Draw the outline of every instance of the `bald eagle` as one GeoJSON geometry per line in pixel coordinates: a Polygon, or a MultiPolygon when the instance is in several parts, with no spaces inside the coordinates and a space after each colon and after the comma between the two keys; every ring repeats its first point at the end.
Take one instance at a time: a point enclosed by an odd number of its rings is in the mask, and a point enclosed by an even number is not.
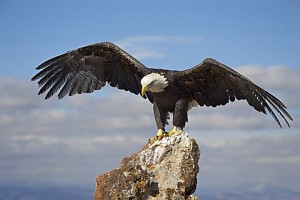
{"type": "Polygon", "coordinates": [[[38,93],[39,95],[47,91],[45,100],[52,96],[58,91],[58,98],[60,99],[67,95],[71,96],[77,94],[86,93],[90,93],[95,90],[99,90],[108,83],[109,85],[141,96],[148,99],[153,105],[153,110],[158,131],[155,138],[158,139],[162,138],[165,133],[169,136],[182,131],[188,120],[188,110],[196,106],[210,106],[214,107],[227,104],[229,101],[244,100],[257,111],[267,114],[267,111],[271,114],[280,127],[282,127],[280,122],[271,107],[276,110],[290,128],[287,118],[293,120],[287,111],[285,105],[277,98],[252,82],[247,78],[229,67],[213,59],[209,58],[192,68],[186,70],[180,71],[161,69],[155,69],[146,67],[136,59],[114,44],[109,42],[104,42],[86,46],[63,54],[48,60],[38,66],[36,69],[40,71],[31,79],[34,81],[39,79],[38,84],[41,88],[38,93]],[[173,128],[170,132],[166,133],[165,128],[168,119],[169,113],[173,113],[173,128]]]}

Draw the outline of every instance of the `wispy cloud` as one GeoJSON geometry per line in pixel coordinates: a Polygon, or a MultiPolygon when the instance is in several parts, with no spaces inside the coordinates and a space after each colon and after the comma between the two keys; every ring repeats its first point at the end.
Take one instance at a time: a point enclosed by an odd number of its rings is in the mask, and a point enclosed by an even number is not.
{"type": "Polygon", "coordinates": [[[168,36],[162,35],[147,35],[143,36],[134,36],[128,37],[117,43],[123,46],[129,46],[135,43],[144,43],[148,44],[155,43],[162,43],[181,44],[192,45],[200,42],[204,39],[202,37],[198,36],[194,36],[174,35],[168,36]]]}
{"type": "Polygon", "coordinates": [[[200,163],[199,188],[205,189],[217,187],[216,184],[224,185],[223,189],[226,189],[226,186],[233,188],[239,189],[240,193],[249,192],[250,187],[242,188],[242,187],[248,184],[256,185],[260,184],[266,186],[270,185],[291,190],[297,191],[300,186],[299,178],[300,177],[297,169],[300,165],[298,152],[299,148],[298,142],[300,141],[300,137],[296,134],[292,135],[284,135],[271,136],[273,135],[265,136],[266,135],[250,137],[249,135],[240,136],[242,135],[228,136],[219,134],[216,138],[219,143],[212,146],[198,136],[197,141],[200,141],[200,147],[202,150],[202,155],[200,163]]]}
{"type": "Polygon", "coordinates": [[[280,90],[288,88],[291,90],[298,90],[299,88],[299,79],[293,74],[300,74],[300,70],[299,68],[295,68],[292,70],[286,70],[286,67],[282,66],[283,65],[278,65],[267,67],[256,66],[250,65],[245,65],[238,68],[239,71],[249,77],[255,82],[260,82],[261,85],[268,88],[280,90]]]}
{"type": "Polygon", "coordinates": [[[173,36],[157,35],[147,35],[145,36],[134,36],[128,37],[119,41],[116,41],[116,44],[120,46],[122,48],[127,50],[138,59],[159,58],[165,57],[167,53],[167,52],[162,50],[163,46],[170,45],[184,45],[188,46],[196,44],[202,41],[203,38],[199,36],[189,36],[177,35],[173,36]]]}
{"type": "MultiPolygon", "coordinates": [[[[155,126],[151,104],[138,96],[122,91],[115,89],[108,92],[106,96],[80,95],[68,97],[60,101],[53,98],[44,102],[43,97],[36,95],[37,87],[34,83],[30,83],[29,80],[20,80],[12,78],[0,78],[0,84],[1,93],[0,96],[0,104],[1,108],[0,115],[0,123],[2,132],[12,132],[19,133],[19,131],[39,134],[41,130],[50,131],[54,134],[60,134],[61,131],[73,133],[74,132],[88,132],[95,133],[103,131],[111,132],[114,131],[124,131],[128,132],[147,129],[152,129],[155,133],[155,126]],[[124,108],[124,102],[126,102],[126,106],[124,108]]],[[[186,126],[192,129],[208,129],[219,128],[224,129],[241,128],[245,129],[277,127],[270,115],[266,116],[256,111],[248,105],[246,101],[239,101],[215,108],[194,108],[189,114],[189,122],[186,126]]],[[[297,119],[299,115],[299,108],[298,99],[300,99],[300,89],[297,85],[300,72],[298,69],[287,68],[282,66],[278,68],[278,66],[264,68],[256,66],[252,68],[250,66],[236,69],[251,79],[256,83],[269,91],[279,98],[289,107],[289,111],[296,120],[291,123],[292,127],[299,127],[299,123],[297,119]],[[276,73],[276,78],[271,74],[276,73]]]]}

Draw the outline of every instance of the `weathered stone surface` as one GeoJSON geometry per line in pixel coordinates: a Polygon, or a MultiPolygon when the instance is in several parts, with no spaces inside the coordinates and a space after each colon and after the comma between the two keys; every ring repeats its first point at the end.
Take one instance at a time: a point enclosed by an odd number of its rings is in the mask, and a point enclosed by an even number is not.
{"type": "Polygon", "coordinates": [[[98,176],[96,180],[96,187],[94,195],[94,200],[149,200],[168,199],[172,200],[199,199],[191,194],[195,192],[197,181],[197,174],[199,170],[198,162],[200,157],[200,151],[195,139],[189,139],[187,133],[182,133],[184,134],[174,135],[169,138],[165,138],[152,144],[152,145],[147,144],[138,152],[129,157],[124,158],[121,162],[120,168],[115,169],[107,173],[98,176]]]}

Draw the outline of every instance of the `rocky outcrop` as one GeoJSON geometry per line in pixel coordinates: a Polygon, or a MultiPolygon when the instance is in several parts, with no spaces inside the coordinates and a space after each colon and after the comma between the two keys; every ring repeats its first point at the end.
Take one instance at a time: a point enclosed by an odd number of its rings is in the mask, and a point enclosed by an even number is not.
{"type": "Polygon", "coordinates": [[[192,194],[195,192],[197,181],[197,174],[199,170],[198,162],[200,157],[200,151],[195,139],[189,139],[187,133],[183,133],[178,135],[174,135],[170,138],[166,137],[159,141],[154,142],[152,145],[147,144],[138,152],[129,157],[125,157],[121,162],[120,168],[115,169],[107,173],[98,176],[96,180],[96,187],[94,195],[94,200],[165,200],[182,200],[189,199],[187,200],[199,199],[192,194]]]}

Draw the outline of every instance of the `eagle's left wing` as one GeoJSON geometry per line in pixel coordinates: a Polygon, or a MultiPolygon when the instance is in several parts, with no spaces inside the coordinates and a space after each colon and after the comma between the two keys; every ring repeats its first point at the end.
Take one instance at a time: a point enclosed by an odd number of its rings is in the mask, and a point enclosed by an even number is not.
{"type": "Polygon", "coordinates": [[[277,98],[252,82],[247,78],[229,67],[213,59],[209,58],[203,61],[203,62],[192,68],[187,70],[181,71],[177,73],[180,84],[189,91],[200,106],[213,106],[224,105],[231,101],[244,99],[247,100],[248,104],[253,107],[258,111],[266,114],[266,110],[272,115],[280,127],[282,127],[277,117],[271,108],[270,105],[280,114],[289,127],[289,124],[286,118],[293,120],[292,118],[286,110],[286,106],[277,98]]]}
{"type": "MultiPolygon", "coordinates": [[[[107,83],[114,87],[137,94],[140,94],[141,90],[141,85],[140,80],[147,74],[149,69],[137,60],[120,48],[112,43],[104,42],[86,46],[66,53],[53,58],[39,65],[37,69],[41,71],[32,78],[33,81],[39,79],[38,83],[41,88],[38,94],[41,94],[47,91],[46,99],[53,96],[59,89],[58,98],[62,98],[67,94],[71,95],[85,93],[90,93],[95,90],[99,90],[107,83]]],[[[148,99],[152,102],[152,94],[146,93],[148,99]]]]}

